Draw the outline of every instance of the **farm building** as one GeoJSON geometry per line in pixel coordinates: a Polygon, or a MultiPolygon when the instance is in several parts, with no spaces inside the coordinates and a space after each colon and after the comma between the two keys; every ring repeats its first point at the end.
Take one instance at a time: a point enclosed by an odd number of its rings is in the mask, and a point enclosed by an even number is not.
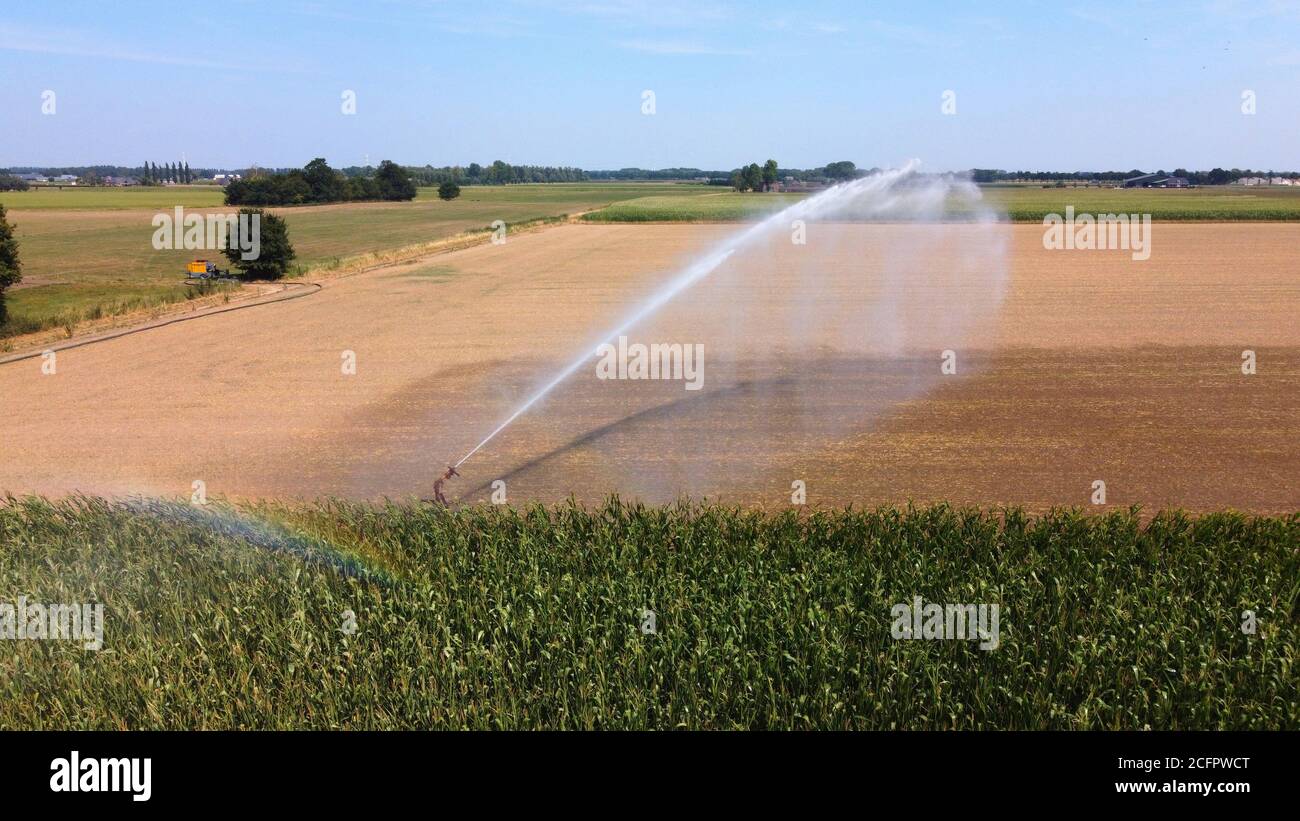
{"type": "Polygon", "coordinates": [[[1125,179],[1122,183],[1122,187],[1128,188],[1131,187],[1146,187],[1150,181],[1156,179],[1158,175],[1154,174],[1146,174],[1125,179]]]}
{"type": "Polygon", "coordinates": [[[1185,188],[1189,186],[1186,178],[1160,174],[1145,174],[1123,180],[1122,188],[1185,188]]]}

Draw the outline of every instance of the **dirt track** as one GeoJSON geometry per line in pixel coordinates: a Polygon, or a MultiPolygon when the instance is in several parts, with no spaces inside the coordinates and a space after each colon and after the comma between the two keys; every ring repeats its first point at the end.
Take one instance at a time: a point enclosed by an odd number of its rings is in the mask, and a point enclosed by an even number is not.
{"type": "MultiPolygon", "coordinates": [[[[491,479],[505,478],[510,502],[576,496],[591,501],[613,491],[658,502],[685,493],[778,507],[789,503],[791,481],[806,481],[810,505],[945,499],[962,504],[1087,505],[1093,480],[1106,481],[1109,506],[1240,508],[1272,512],[1300,510],[1300,266],[1295,251],[1300,228],[1284,224],[1157,224],[1151,260],[1134,264],[1124,252],[1045,252],[1039,226],[1007,226],[1009,278],[1003,303],[953,326],[987,291],[954,284],[937,296],[920,293],[880,311],[882,284],[872,273],[888,266],[905,226],[828,227],[835,251],[801,258],[778,245],[745,255],[633,334],[634,340],[700,342],[706,346],[706,387],[696,392],[672,382],[599,381],[586,368],[466,464],[451,496],[484,500],[491,479]],[[939,375],[939,350],[957,351],[958,375],[939,375]],[[1257,351],[1258,374],[1241,375],[1242,350],[1257,351]]],[[[568,226],[331,283],[313,297],[175,325],[58,354],[56,375],[42,375],[40,359],[0,365],[0,491],[188,495],[195,479],[213,496],[428,495],[436,470],[464,454],[524,397],[692,256],[734,230],[720,226],[577,226],[568,226]],[[343,351],[356,352],[357,374],[341,373],[343,351]]],[[[938,269],[961,261],[960,245],[926,251],[922,261],[938,269]]]]}

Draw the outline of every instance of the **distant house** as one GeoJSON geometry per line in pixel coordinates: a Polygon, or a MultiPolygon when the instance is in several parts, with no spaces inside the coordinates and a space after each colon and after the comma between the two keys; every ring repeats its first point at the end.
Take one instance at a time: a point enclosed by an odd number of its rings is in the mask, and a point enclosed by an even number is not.
{"type": "Polygon", "coordinates": [[[48,182],[48,178],[42,174],[34,173],[25,173],[17,175],[18,178],[30,183],[34,182],[37,183],[43,183],[48,182]]]}
{"type": "Polygon", "coordinates": [[[137,185],[138,181],[134,178],[108,175],[102,178],[102,184],[108,186],[117,186],[119,187],[137,185]]]}
{"type": "Polygon", "coordinates": [[[241,175],[237,174],[215,174],[213,177],[213,181],[223,186],[229,184],[230,182],[242,179],[241,175]]]}
{"type": "Polygon", "coordinates": [[[62,185],[76,185],[78,181],[77,175],[71,174],[62,174],[51,179],[50,182],[62,185]]]}
{"type": "Polygon", "coordinates": [[[1263,185],[1268,184],[1268,180],[1266,178],[1258,177],[1242,177],[1237,180],[1235,184],[1248,186],[1263,185]]]}

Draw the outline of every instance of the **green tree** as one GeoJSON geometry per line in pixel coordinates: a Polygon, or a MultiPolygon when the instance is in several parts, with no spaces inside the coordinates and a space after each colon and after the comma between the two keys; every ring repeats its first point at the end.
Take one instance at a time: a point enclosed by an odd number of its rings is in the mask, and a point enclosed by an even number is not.
{"type": "Polygon", "coordinates": [[[449,201],[458,197],[461,191],[460,186],[454,182],[449,180],[442,183],[438,189],[438,195],[440,199],[449,201]]]}
{"type": "Polygon", "coordinates": [[[858,176],[856,167],[854,163],[850,161],[840,161],[828,164],[825,168],[824,171],[826,177],[834,180],[847,180],[852,179],[858,176]]]}
{"type": "Polygon", "coordinates": [[[183,174],[183,178],[185,183],[190,183],[193,181],[193,177],[187,161],[184,163],[183,174]]]}
{"type": "Polygon", "coordinates": [[[7,288],[22,281],[21,266],[18,254],[18,246],[14,234],[14,227],[8,223],[5,208],[0,203],[0,326],[4,325],[8,319],[4,293],[7,288]]]}
{"type": "Polygon", "coordinates": [[[302,174],[311,190],[310,199],[319,202],[334,202],[344,199],[346,189],[343,180],[339,174],[327,164],[326,159],[317,157],[310,162],[304,167],[302,174]]]}
{"type": "Polygon", "coordinates": [[[764,165],[762,169],[762,180],[765,190],[769,188],[778,180],[778,167],[777,162],[773,159],[769,159],[764,165]]]}
{"type": "Polygon", "coordinates": [[[245,279],[278,279],[284,276],[296,254],[289,239],[286,221],[259,208],[244,208],[239,211],[241,223],[247,218],[247,224],[254,225],[259,232],[259,253],[256,259],[244,260],[238,244],[232,246],[227,236],[227,246],[222,252],[245,279]],[[256,224],[251,218],[257,217],[256,224]]]}
{"type": "Polygon", "coordinates": [[[381,198],[385,200],[412,200],[417,195],[416,187],[406,170],[399,165],[388,160],[383,160],[380,165],[375,176],[381,198]]]}
{"type": "Polygon", "coordinates": [[[500,160],[496,160],[492,164],[485,172],[485,181],[490,184],[504,184],[510,182],[511,174],[510,166],[500,160]]]}

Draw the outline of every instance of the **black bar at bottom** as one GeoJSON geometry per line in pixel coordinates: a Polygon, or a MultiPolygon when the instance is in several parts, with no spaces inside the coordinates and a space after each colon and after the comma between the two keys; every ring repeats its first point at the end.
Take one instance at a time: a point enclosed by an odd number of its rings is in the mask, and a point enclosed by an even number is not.
{"type": "Polygon", "coordinates": [[[794,800],[904,801],[972,808],[983,799],[996,799],[999,807],[1088,806],[1151,806],[1194,799],[1216,809],[1259,798],[1284,799],[1294,790],[1294,733],[663,733],[312,733],[230,732],[122,733],[12,732],[0,734],[0,779],[9,794],[55,808],[115,807],[128,812],[164,808],[373,808],[403,802],[479,797],[493,804],[517,802],[533,812],[566,801],[617,809],[714,804],[721,807],[794,800]],[[616,796],[627,790],[637,797],[630,805],[616,796]]]}

